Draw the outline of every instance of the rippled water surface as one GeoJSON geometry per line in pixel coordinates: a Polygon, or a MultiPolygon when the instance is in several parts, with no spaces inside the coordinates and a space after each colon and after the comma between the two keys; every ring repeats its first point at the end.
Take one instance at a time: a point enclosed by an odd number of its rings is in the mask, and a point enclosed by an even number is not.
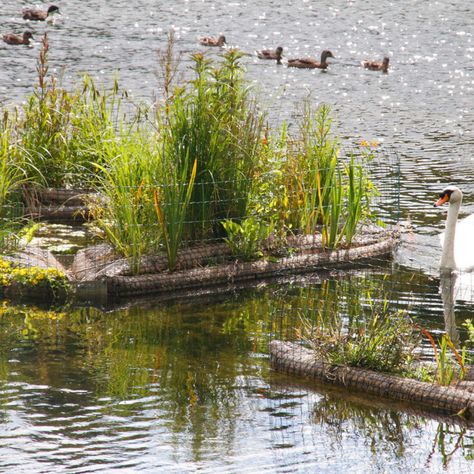
{"type": "MultiPolygon", "coordinates": [[[[107,310],[85,308],[56,312],[20,307],[0,306],[0,472],[69,472],[471,472],[474,430],[408,409],[304,384],[269,371],[267,345],[273,335],[292,338],[300,309],[315,301],[335,301],[343,313],[348,311],[349,284],[360,283],[358,299],[366,298],[368,284],[374,292],[389,268],[375,265],[348,278],[341,274],[304,279],[209,300],[165,304],[152,300],[107,310]]],[[[431,204],[445,183],[457,183],[465,193],[463,216],[473,212],[474,130],[474,7],[471,1],[320,1],[253,2],[193,1],[58,1],[62,14],[51,24],[25,24],[19,13],[28,2],[5,0],[0,7],[1,34],[30,28],[36,37],[32,48],[0,45],[0,105],[20,103],[33,89],[40,38],[45,30],[50,34],[50,67],[67,87],[86,71],[109,85],[115,75],[135,100],[152,102],[159,94],[157,49],[164,47],[169,28],[176,30],[177,50],[183,53],[182,71],[187,73],[190,53],[204,50],[195,39],[202,34],[225,34],[229,44],[251,54],[243,59],[259,100],[274,126],[288,119],[291,128],[298,106],[309,93],[315,103],[328,103],[332,107],[336,129],[343,143],[375,139],[401,158],[401,216],[407,231],[395,262],[403,265],[394,278],[394,301],[435,333],[448,328],[454,338],[462,338],[461,321],[473,315],[472,296],[458,298],[453,315],[439,288],[439,280],[432,276],[439,254],[438,232],[442,229],[445,213],[431,204]],[[317,56],[328,47],[336,56],[327,72],[291,69],[255,58],[254,49],[283,45],[285,57],[317,56]],[[390,56],[390,74],[365,71],[360,64],[364,58],[379,59],[390,56]]],[[[459,287],[474,288],[469,275],[457,282],[459,287]]],[[[423,352],[429,356],[431,347],[424,343],[423,352]]]]}
{"type": "MultiPolygon", "coordinates": [[[[209,300],[164,304],[152,300],[106,312],[88,308],[56,312],[17,307],[2,310],[0,330],[0,471],[15,472],[197,472],[440,472],[445,467],[453,472],[467,472],[473,452],[474,432],[461,424],[453,424],[450,417],[433,419],[416,410],[310,384],[270,372],[266,352],[271,336],[295,337],[292,327],[299,326],[297,311],[315,305],[322,310],[336,307],[343,313],[350,312],[355,300],[363,297],[362,285],[369,273],[356,271],[351,277],[316,278],[209,300]]],[[[398,280],[399,305],[411,307],[419,322],[433,331],[444,329],[443,315],[439,308],[437,284],[420,280],[415,283],[398,280]],[[423,289],[423,302],[413,291],[418,286],[423,289]]],[[[383,277],[373,273],[372,292],[383,277]]]]}

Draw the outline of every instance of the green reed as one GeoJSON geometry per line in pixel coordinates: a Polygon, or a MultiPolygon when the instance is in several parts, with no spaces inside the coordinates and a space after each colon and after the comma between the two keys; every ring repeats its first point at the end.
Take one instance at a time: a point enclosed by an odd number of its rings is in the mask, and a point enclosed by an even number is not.
{"type": "Polygon", "coordinates": [[[94,163],[100,162],[102,142],[113,139],[115,133],[114,127],[115,115],[120,106],[119,89],[116,81],[111,91],[100,91],[92,79],[86,75],[80,85],[70,92],[59,86],[57,77],[48,74],[48,60],[49,44],[47,34],[42,38],[42,47],[37,63],[38,83],[34,92],[23,106],[17,110],[15,127],[18,144],[15,152],[23,162],[23,166],[31,183],[50,187],[87,186],[94,177],[94,163]]]}
{"type": "Polygon", "coordinates": [[[12,144],[12,138],[11,123],[6,111],[0,125],[0,251],[3,251],[16,243],[17,237],[16,231],[19,223],[19,212],[15,210],[19,205],[18,198],[14,198],[14,195],[26,181],[24,172],[15,160],[11,152],[12,144]]]}
{"type": "Polygon", "coordinates": [[[253,199],[255,212],[262,215],[262,203],[264,201],[268,220],[278,223],[278,227],[294,233],[314,234],[321,233],[323,247],[334,248],[343,245],[349,246],[363,223],[373,219],[370,208],[370,202],[375,190],[365,166],[365,157],[351,157],[347,160],[341,157],[338,142],[331,134],[332,121],[329,107],[325,105],[314,111],[306,101],[302,113],[298,136],[290,137],[284,123],[280,138],[266,140],[266,147],[271,151],[262,154],[263,160],[261,172],[257,187],[268,194],[264,197],[262,191],[257,192],[258,199],[253,199]]]}
{"type": "MultiPolygon", "coordinates": [[[[153,191],[155,210],[161,230],[161,234],[168,258],[168,266],[170,271],[175,270],[177,260],[178,250],[182,242],[183,231],[185,224],[197,171],[197,160],[195,160],[189,175],[189,180],[186,182],[188,178],[188,170],[185,166],[179,169],[174,162],[169,159],[170,157],[165,154],[161,157],[162,169],[166,176],[166,183],[153,191]]],[[[190,164],[190,159],[185,161],[190,164]]]]}
{"type": "Polygon", "coordinates": [[[465,346],[461,350],[460,354],[448,334],[443,334],[437,345],[432,335],[426,330],[420,327],[418,327],[423,334],[427,337],[433,349],[436,363],[436,380],[439,385],[446,386],[450,385],[455,380],[462,380],[466,372],[465,364],[467,355],[465,346]]]}
{"type": "Polygon", "coordinates": [[[351,286],[348,294],[337,292],[333,295],[325,294],[318,305],[301,314],[302,328],[300,336],[314,349],[318,357],[330,364],[360,367],[387,372],[404,372],[409,364],[413,359],[413,353],[419,342],[419,333],[414,329],[412,321],[405,312],[391,310],[387,299],[375,300],[368,291],[365,295],[361,294],[361,288],[355,294],[351,286]],[[339,300],[343,298],[348,298],[347,305],[351,312],[348,319],[341,318],[341,308],[339,300]],[[364,305],[360,302],[361,295],[365,301],[364,305]]]}
{"type": "Polygon", "coordinates": [[[172,99],[168,100],[165,109],[159,112],[159,127],[166,145],[166,153],[173,157],[179,168],[191,171],[192,167],[187,160],[197,160],[197,168],[187,220],[194,224],[185,230],[191,239],[199,239],[220,236],[224,234],[219,221],[230,218],[235,219],[245,217],[254,171],[258,163],[263,117],[258,112],[254,103],[249,97],[249,91],[243,76],[243,68],[240,62],[242,54],[234,50],[225,53],[221,65],[213,65],[203,54],[194,54],[194,79],[185,87],[176,88],[172,99]]]}
{"type": "Polygon", "coordinates": [[[35,91],[22,108],[16,109],[7,139],[10,157],[24,173],[29,183],[51,187],[78,187],[94,188],[105,197],[96,204],[94,213],[103,236],[123,255],[130,259],[134,271],[138,271],[142,256],[166,248],[171,270],[175,267],[178,250],[184,241],[226,239],[249,258],[261,256],[263,240],[268,238],[282,246],[288,233],[322,234],[323,247],[332,248],[351,243],[362,222],[371,217],[369,204],[373,187],[362,163],[353,158],[345,163],[340,156],[338,141],[332,135],[330,109],[324,105],[314,112],[306,101],[300,123],[298,136],[290,137],[285,123],[276,140],[264,125],[264,114],[259,110],[246,81],[239,51],[229,49],[217,63],[200,54],[193,55],[193,80],[175,85],[178,67],[173,51],[174,38],[170,35],[168,47],[161,57],[165,96],[153,119],[143,124],[139,107],[129,116],[122,115],[122,95],[116,81],[110,91],[100,90],[88,76],[71,93],[60,87],[56,78],[48,74],[48,38],[45,34],[37,65],[38,81],[35,91]]]}
{"type": "Polygon", "coordinates": [[[102,158],[108,165],[97,165],[99,177],[98,189],[104,198],[92,204],[92,210],[95,221],[104,238],[114,246],[118,253],[128,258],[132,269],[136,274],[139,270],[142,256],[158,251],[161,240],[161,235],[155,212],[152,191],[156,178],[156,152],[150,145],[147,135],[138,131],[127,131],[122,129],[120,138],[105,144],[102,148],[102,158]]]}

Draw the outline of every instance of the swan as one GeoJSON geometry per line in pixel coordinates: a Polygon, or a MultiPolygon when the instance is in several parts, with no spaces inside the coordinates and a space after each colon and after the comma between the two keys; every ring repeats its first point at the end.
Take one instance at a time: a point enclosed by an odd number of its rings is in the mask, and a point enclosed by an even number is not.
{"type": "Polygon", "coordinates": [[[445,231],[440,237],[441,242],[443,249],[440,264],[440,269],[450,271],[456,270],[469,271],[474,271],[474,254],[472,242],[474,235],[474,215],[471,215],[464,219],[458,222],[458,216],[463,196],[462,192],[457,186],[449,185],[439,195],[439,199],[433,204],[436,208],[448,202],[449,206],[447,215],[445,231]]]}

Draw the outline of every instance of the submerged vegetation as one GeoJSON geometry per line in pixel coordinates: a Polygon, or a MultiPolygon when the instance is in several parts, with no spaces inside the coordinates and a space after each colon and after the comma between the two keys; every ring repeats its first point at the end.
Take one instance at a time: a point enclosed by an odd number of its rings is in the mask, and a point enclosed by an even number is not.
{"type": "Polygon", "coordinates": [[[337,140],[332,137],[330,111],[325,105],[315,110],[306,102],[301,115],[298,135],[291,137],[285,124],[275,132],[269,130],[264,113],[259,108],[246,81],[239,50],[230,50],[224,53],[221,62],[215,63],[200,53],[192,56],[192,78],[175,84],[177,63],[171,35],[167,51],[160,56],[164,85],[164,100],[157,103],[152,112],[132,105],[116,83],[110,91],[100,90],[89,76],[72,91],[65,90],[54,76],[48,74],[48,40],[45,34],[37,66],[38,83],[34,92],[23,106],[5,112],[1,133],[0,165],[9,169],[0,182],[0,209],[4,210],[13,189],[21,187],[24,201],[31,204],[39,187],[61,187],[94,190],[99,197],[89,204],[97,233],[122,256],[128,258],[133,272],[139,272],[142,257],[162,251],[167,255],[169,271],[175,268],[179,249],[196,243],[226,241],[235,257],[250,260],[269,255],[269,248],[284,248],[287,236],[297,234],[320,234],[323,247],[331,249],[350,245],[363,224],[375,220],[370,202],[376,193],[365,166],[373,155],[361,152],[358,157],[342,157],[337,140]]]}

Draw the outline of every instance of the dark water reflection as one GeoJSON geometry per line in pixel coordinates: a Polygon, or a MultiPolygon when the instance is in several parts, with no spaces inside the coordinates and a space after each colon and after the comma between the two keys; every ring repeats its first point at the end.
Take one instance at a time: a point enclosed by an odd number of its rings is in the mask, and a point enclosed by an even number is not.
{"type": "MultiPolygon", "coordinates": [[[[380,300],[389,288],[394,307],[407,310],[417,321],[435,334],[455,328],[461,341],[465,337],[460,324],[473,313],[472,299],[463,294],[454,305],[442,298],[436,268],[439,255],[438,232],[443,228],[444,212],[431,206],[435,196],[447,182],[457,183],[465,193],[462,216],[473,212],[474,130],[472,1],[355,2],[343,0],[315,2],[301,0],[249,2],[182,0],[174,2],[70,0],[59,5],[63,13],[53,25],[30,24],[37,40],[32,48],[12,48],[0,43],[0,105],[23,101],[36,80],[35,62],[42,33],[47,29],[51,43],[50,66],[66,86],[76,81],[79,73],[89,72],[107,85],[116,73],[135,101],[152,102],[159,93],[156,50],[165,46],[168,29],[175,28],[178,50],[183,52],[183,72],[190,65],[188,53],[204,50],[196,42],[197,35],[225,33],[230,44],[250,53],[262,47],[284,46],[286,57],[314,56],[327,47],[337,56],[327,73],[288,69],[248,56],[244,58],[249,77],[272,125],[288,119],[291,132],[298,104],[310,94],[314,102],[331,104],[337,132],[345,144],[375,139],[400,155],[401,213],[405,231],[394,267],[378,262],[348,276],[333,272],[212,300],[195,299],[190,303],[159,303],[154,300],[113,310],[76,309],[54,312],[0,306],[0,471],[9,472],[247,472],[468,472],[472,469],[473,429],[414,413],[405,407],[377,403],[310,385],[294,386],[295,381],[269,371],[267,352],[270,337],[296,338],[300,312],[314,308],[348,317],[356,306],[363,314],[368,290],[380,300]],[[364,58],[378,59],[387,53],[392,61],[389,75],[367,72],[359,66],[364,58]]],[[[5,0],[0,7],[1,32],[23,32],[25,25],[18,12],[30,2],[5,0]]],[[[459,287],[471,290],[474,285],[469,278],[459,287]]],[[[421,352],[428,357],[432,348],[425,342],[421,352]]]]}

